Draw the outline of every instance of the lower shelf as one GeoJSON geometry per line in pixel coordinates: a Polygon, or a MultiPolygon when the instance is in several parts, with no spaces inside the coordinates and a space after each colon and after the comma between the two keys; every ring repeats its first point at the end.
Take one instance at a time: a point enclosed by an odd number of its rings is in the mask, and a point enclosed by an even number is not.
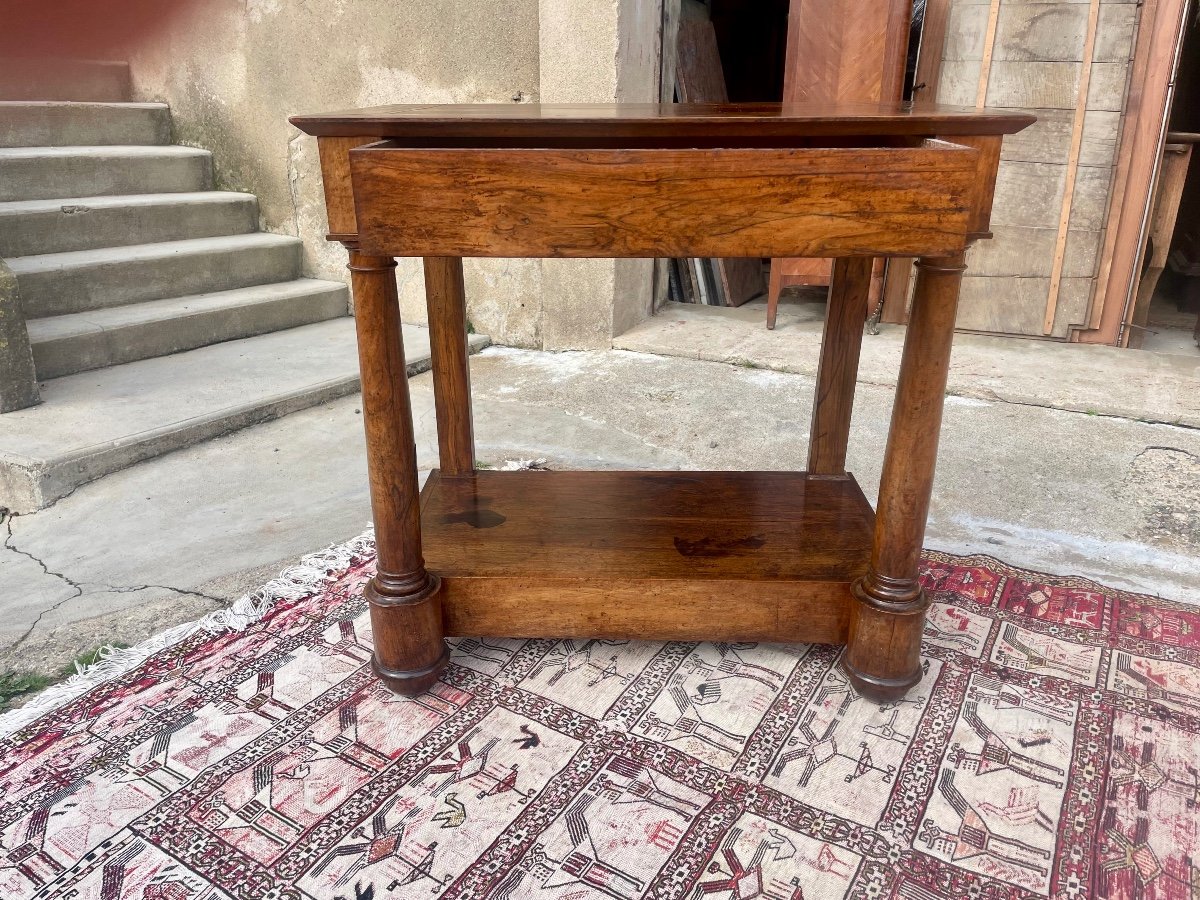
{"type": "Polygon", "coordinates": [[[875,519],[871,508],[854,478],[809,478],[805,473],[769,472],[480,471],[463,477],[432,472],[422,495],[423,550],[428,570],[442,577],[445,626],[448,635],[845,642],[851,582],[866,571],[875,519]]]}

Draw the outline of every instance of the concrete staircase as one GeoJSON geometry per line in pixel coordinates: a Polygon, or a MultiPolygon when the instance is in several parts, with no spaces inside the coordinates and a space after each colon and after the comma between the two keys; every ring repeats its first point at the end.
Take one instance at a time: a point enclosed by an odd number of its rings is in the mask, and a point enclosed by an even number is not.
{"type": "Polygon", "coordinates": [[[334,319],[348,314],[344,284],[301,278],[301,244],[296,238],[257,232],[257,205],[253,195],[213,191],[210,153],[204,150],[170,145],[171,117],[165,104],[39,101],[0,101],[0,252],[16,277],[39,381],[334,319]]]}
{"type": "MultiPolygon", "coordinates": [[[[213,191],[210,153],[172,144],[170,111],[164,104],[128,102],[128,69],[116,63],[75,63],[44,84],[52,99],[28,99],[29,90],[0,66],[0,99],[0,125],[0,254],[16,278],[43,403],[0,416],[0,506],[22,513],[45,506],[83,483],[136,461],[356,391],[358,384],[352,322],[344,284],[301,277],[301,243],[293,237],[257,232],[257,202],[250,194],[213,191]]],[[[422,335],[413,334],[416,368],[421,366],[422,335]]]]}

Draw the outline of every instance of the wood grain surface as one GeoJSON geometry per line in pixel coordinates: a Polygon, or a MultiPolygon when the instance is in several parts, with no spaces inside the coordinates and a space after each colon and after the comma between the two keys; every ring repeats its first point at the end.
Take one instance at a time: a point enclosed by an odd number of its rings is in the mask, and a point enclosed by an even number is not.
{"type": "Polygon", "coordinates": [[[349,266],[352,276],[362,389],[362,402],[373,518],[376,528],[377,572],[364,591],[369,606],[374,636],[374,668],[393,690],[411,696],[428,688],[448,661],[448,651],[442,639],[439,582],[427,571],[422,556],[420,508],[412,414],[401,329],[394,260],[351,250],[349,266]]]}
{"type": "Polygon", "coordinates": [[[461,257],[426,257],[424,261],[424,272],[440,464],[443,472],[456,475],[474,471],[475,454],[470,384],[465,286],[461,257]]]}
{"type": "Polygon", "coordinates": [[[874,573],[909,582],[907,590],[916,591],[918,568],[932,489],[960,284],[964,267],[962,256],[943,259],[923,259],[917,262],[917,281],[912,312],[905,338],[884,465],[881,477],[873,568],[874,573]]]}
{"type": "Polygon", "coordinates": [[[794,102],[898,102],[902,95],[912,10],[911,0],[790,0],[784,100],[794,102]]]}
{"type": "Polygon", "coordinates": [[[414,149],[375,144],[350,151],[360,243],[366,250],[392,256],[545,257],[825,256],[949,254],[963,250],[973,200],[978,151],[938,142],[923,147],[743,150],[578,150],[414,149]]]}
{"type": "Polygon", "coordinates": [[[730,579],[706,584],[687,580],[623,578],[615,575],[602,581],[568,577],[543,579],[450,577],[443,581],[442,600],[445,634],[452,636],[534,637],[706,641],[742,641],[846,643],[852,600],[850,583],[842,581],[774,581],[730,579]]]}
{"type": "Polygon", "coordinates": [[[456,477],[434,472],[423,491],[422,530],[427,567],[444,577],[553,577],[666,579],[837,580],[858,566],[871,542],[874,515],[854,479],[808,479],[803,472],[639,472],[613,471],[511,472],[483,471],[456,477]]]}
{"type": "Polygon", "coordinates": [[[827,305],[810,432],[808,472],[817,475],[840,475],[844,473],[860,353],[867,311],[866,301],[871,285],[873,259],[860,257],[835,261],[827,305]]]}
{"type": "Polygon", "coordinates": [[[964,266],[962,254],[945,259],[919,259],[912,312],[905,338],[879,492],[877,521],[870,566],[866,575],[855,584],[848,647],[842,663],[858,690],[878,699],[900,698],[921,679],[920,648],[927,598],[920,586],[918,569],[932,491],[960,283],[964,266]]]}
{"type": "MultiPolygon", "coordinates": [[[[713,23],[709,19],[685,16],[679,24],[678,43],[678,57],[676,67],[676,89],[680,102],[729,102],[713,23]]],[[[765,285],[760,259],[751,257],[734,257],[713,259],[714,273],[720,284],[721,294],[727,306],[739,306],[762,293],[765,285]]]]}
{"type": "Polygon", "coordinates": [[[974,184],[974,196],[972,200],[972,214],[969,227],[971,239],[990,238],[991,215],[1002,144],[1002,138],[994,135],[959,136],[945,142],[955,145],[972,147],[978,151],[974,184]]]}
{"type": "Polygon", "coordinates": [[[642,636],[660,639],[841,640],[845,637],[851,582],[865,572],[875,516],[853,478],[810,479],[800,472],[479,472],[461,477],[433,472],[422,494],[422,527],[427,566],[442,579],[446,626],[449,634],[535,636],[642,636]]]}
{"type": "MultiPolygon", "coordinates": [[[[976,148],[979,152],[975,182],[975,195],[970,230],[973,238],[990,238],[991,215],[1002,146],[1002,137],[993,135],[957,136],[952,139],[954,143],[976,148]]],[[[884,287],[881,321],[898,324],[907,322],[909,293],[912,286],[913,259],[896,258],[889,261],[884,287]]]]}
{"type": "Polygon", "coordinates": [[[353,148],[374,142],[379,138],[360,136],[318,138],[318,146],[329,233],[352,239],[357,230],[354,215],[354,202],[350,168],[349,151],[353,148]]]}
{"type": "Polygon", "coordinates": [[[638,103],[606,104],[491,104],[395,105],[291,117],[290,122],[306,134],[325,136],[379,135],[395,139],[422,138],[449,144],[464,139],[525,141],[527,146],[548,146],[544,142],[555,138],[624,140],[646,138],[665,141],[719,138],[724,140],[810,138],[816,136],[975,134],[1005,134],[1019,131],[1036,121],[1032,115],[1006,110],[984,110],[936,104],[913,104],[898,102],[860,102],[703,104],[638,103]]]}

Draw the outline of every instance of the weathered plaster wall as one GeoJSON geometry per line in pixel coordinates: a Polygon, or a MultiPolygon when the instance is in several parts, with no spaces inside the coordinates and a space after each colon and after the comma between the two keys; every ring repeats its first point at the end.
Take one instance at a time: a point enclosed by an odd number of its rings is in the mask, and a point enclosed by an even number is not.
{"type": "MultiPolygon", "coordinates": [[[[1064,189],[1089,10],[1088,0],[1041,2],[1001,2],[986,97],[987,106],[1024,110],[1038,116],[1038,122],[1023,133],[1005,139],[992,219],[993,240],[979,242],[969,253],[958,324],[962,328],[1034,335],[1042,335],[1064,189]]],[[[1135,0],[1101,0],[1081,148],[1068,229],[1062,281],[1053,331],[1055,337],[1067,337],[1070,325],[1083,323],[1094,283],[1112,177],[1138,9],[1135,0]]],[[[940,102],[975,106],[990,5],[986,0],[953,0],[938,98],[940,102]]]]}
{"type": "MultiPolygon", "coordinates": [[[[661,0],[539,0],[540,98],[545,103],[653,102],[658,100],[661,38],[661,0]]],[[[582,349],[610,347],[613,338],[651,315],[654,262],[647,259],[621,260],[572,260],[548,259],[542,261],[542,345],[547,349],[582,349]]]]}
{"type": "MultiPolygon", "coordinates": [[[[129,50],[136,97],[170,102],[178,141],[213,150],[218,188],[252,191],[259,197],[263,228],[303,238],[307,274],[344,280],[345,252],[327,242],[316,143],[286,123],[288,114],[401,102],[600,102],[657,100],[662,0],[342,0],[211,0],[179,15],[153,40],[129,50]]],[[[610,346],[612,337],[650,315],[652,261],[474,260],[465,264],[469,317],[475,329],[504,344],[555,349],[610,346]]],[[[396,274],[406,321],[425,321],[423,281],[418,260],[401,260],[396,274]]]]}
{"type": "MultiPolygon", "coordinates": [[[[177,141],[213,150],[218,188],[250,191],[259,197],[263,228],[299,236],[305,242],[305,272],[316,277],[344,279],[345,250],[327,241],[315,140],[301,134],[285,121],[290,114],[389,103],[418,102],[505,102],[538,100],[538,0],[272,0],[207,0],[175,17],[154,39],[129,49],[136,98],[164,100],[172,105],[177,141]]],[[[537,260],[470,261],[466,268],[470,318],[476,329],[502,342],[526,346],[541,346],[541,268],[537,260]]],[[[402,260],[397,273],[405,320],[424,321],[423,281],[418,260],[402,260]]]]}

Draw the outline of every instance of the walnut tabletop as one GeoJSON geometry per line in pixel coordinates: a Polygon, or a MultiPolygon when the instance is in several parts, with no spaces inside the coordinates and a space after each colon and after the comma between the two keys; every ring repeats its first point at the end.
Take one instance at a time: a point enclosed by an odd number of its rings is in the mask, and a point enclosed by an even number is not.
{"type": "Polygon", "coordinates": [[[1026,114],[930,105],[840,104],[404,105],[293,117],[293,124],[318,138],[331,237],[350,249],[378,570],[365,590],[372,614],[375,671],[391,689],[410,696],[427,690],[448,662],[446,635],[845,642],[842,665],[856,690],[875,699],[897,699],[921,679],[920,645],[927,600],[918,580],[965,249],[986,236],[1002,139],[1035,121],[1026,114]],[[815,256],[835,259],[812,414],[806,472],[477,472],[470,400],[463,257],[815,256]],[[844,466],[873,259],[915,256],[918,271],[876,508],[844,466]],[[440,463],[420,493],[394,267],[397,255],[424,258],[440,463]]]}
{"type": "Polygon", "coordinates": [[[292,117],[290,122],[305,133],[316,136],[353,136],[369,134],[395,138],[433,138],[448,141],[464,138],[482,140],[517,139],[531,143],[550,138],[627,140],[650,138],[673,144],[696,138],[720,138],[732,142],[730,146],[834,136],[879,135],[998,135],[1016,133],[1036,121],[1032,115],[1004,110],[989,110],[937,104],[840,102],[820,104],[776,103],[710,104],[482,104],[392,105],[292,117]]]}

